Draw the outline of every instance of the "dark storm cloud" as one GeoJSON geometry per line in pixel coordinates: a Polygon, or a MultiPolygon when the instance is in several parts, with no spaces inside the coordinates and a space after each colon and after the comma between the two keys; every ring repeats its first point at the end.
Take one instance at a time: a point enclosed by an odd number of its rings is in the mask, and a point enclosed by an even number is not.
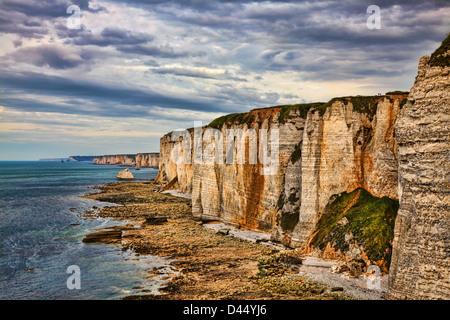
{"type": "Polygon", "coordinates": [[[68,17],[67,8],[71,5],[79,5],[81,12],[85,11],[94,13],[106,10],[102,7],[94,8],[89,4],[94,1],[86,0],[2,0],[0,3],[0,32],[7,33],[18,34],[23,37],[30,38],[41,38],[49,33],[49,29],[56,24],[56,19],[63,17],[64,18],[68,17]]]}
{"type": "Polygon", "coordinates": [[[161,45],[151,44],[155,37],[149,33],[135,32],[115,27],[104,28],[100,33],[93,33],[83,25],[79,30],[74,30],[68,29],[65,25],[59,24],[56,26],[57,34],[61,39],[65,39],[65,44],[80,46],[91,46],[106,47],[110,46],[115,48],[120,52],[126,54],[149,56],[174,59],[176,58],[200,56],[206,54],[203,52],[192,52],[185,50],[176,50],[168,45],[161,45]]]}
{"type": "Polygon", "coordinates": [[[225,104],[218,104],[215,100],[207,101],[200,99],[194,99],[178,98],[173,95],[165,95],[149,90],[144,90],[100,84],[91,82],[77,81],[65,78],[34,73],[27,73],[1,73],[0,78],[0,87],[3,93],[0,102],[3,106],[25,111],[35,111],[65,113],[76,113],[103,116],[139,117],[148,114],[147,109],[155,106],[200,111],[223,111],[227,109],[225,104]],[[79,99],[95,102],[95,104],[86,107],[82,104],[78,105],[65,105],[33,101],[21,98],[7,97],[10,93],[21,94],[35,94],[44,96],[79,99]]]}
{"type": "Polygon", "coordinates": [[[100,7],[94,9],[89,4],[94,1],[86,0],[17,0],[2,0],[0,3],[0,10],[4,11],[21,13],[29,17],[35,17],[50,18],[63,17],[67,16],[67,8],[71,5],[78,5],[81,10],[85,10],[91,12],[98,12],[105,9],[100,7]]]}
{"type": "Polygon", "coordinates": [[[117,50],[123,53],[134,54],[146,56],[149,56],[165,58],[171,58],[196,57],[205,55],[205,52],[200,51],[196,51],[176,50],[169,46],[145,45],[125,45],[123,46],[118,46],[117,50]]]}
{"type": "Polygon", "coordinates": [[[103,47],[108,46],[137,45],[144,44],[153,41],[154,37],[151,35],[143,33],[135,33],[128,30],[117,28],[104,28],[100,34],[94,34],[88,30],[82,29],[81,31],[75,30],[70,30],[62,26],[58,35],[63,36],[62,31],[67,32],[66,35],[70,38],[69,42],[70,44],[83,46],[87,45],[91,45],[103,47]]]}
{"type": "MultiPolygon", "coordinates": [[[[335,80],[364,78],[368,75],[382,77],[400,73],[403,67],[410,68],[424,52],[424,48],[431,48],[440,43],[448,31],[449,17],[444,14],[437,14],[437,10],[450,7],[450,1],[376,1],[382,12],[382,30],[369,30],[365,24],[369,15],[366,11],[373,1],[234,1],[227,0],[189,1],[176,0],[162,1],[148,1],[132,0],[126,2],[157,14],[161,19],[177,26],[186,26],[189,31],[210,29],[221,35],[219,40],[251,45],[263,42],[266,50],[233,53],[230,59],[239,64],[244,71],[260,72],[269,71],[301,71],[304,79],[313,80],[335,80]],[[343,58],[349,54],[354,59],[352,63],[343,58]]],[[[145,53],[145,49],[140,46],[123,52],[145,53]]]]}
{"type": "Polygon", "coordinates": [[[50,45],[43,45],[36,47],[29,47],[20,49],[11,54],[11,57],[17,62],[22,62],[41,67],[46,66],[53,69],[69,69],[77,67],[84,64],[90,63],[99,57],[99,54],[93,51],[87,50],[78,50],[73,48],[50,45]]]}
{"type": "MultiPolygon", "coordinates": [[[[450,6],[450,1],[376,1],[382,12],[382,30],[369,30],[366,26],[367,15],[366,10],[373,1],[307,1],[157,0],[113,0],[117,5],[138,7],[144,10],[140,17],[148,17],[156,22],[157,37],[142,30],[128,30],[114,24],[96,33],[84,26],[78,30],[69,30],[61,17],[67,17],[66,9],[69,4],[78,4],[82,11],[92,12],[92,16],[104,9],[96,5],[95,1],[6,0],[0,3],[0,31],[27,37],[41,38],[49,33],[48,27],[58,36],[59,45],[48,44],[30,48],[14,39],[15,51],[9,54],[15,61],[47,69],[79,71],[82,67],[98,63],[105,67],[111,56],[149,67],[144,69],[156,74],[173,76],[181,87],[191,89],[192,97],[197,94],[200,98],[185,97],[175,98],[176,94],[164,95],[154,92],[96,83],[87,84],[64,78],[33,74],[2,74],[3,87],[20,93],[29,92],[40,95],[80,98],[92,101],[92,109],[64,104],[64,109],[59,105],[53,109],[85,112],[108,116],[122,114],[120,116],[142,115],[152,106],[202,111],[229,111],[251,106],[261,106],[277,103],[279,98],[294,99],[299,96],[272,92],[264,88],[241,87],[247,79],[270,80],[266,72],[296,72],[300,81],[347,81],[372,77],[392,77],[416,72],[418,58],[425,53],[423,48],[432,48],[443,39],[448,31],[449,17],[436,11],[450,6]],[[114,109],[109,112],[100,103],[110,106],[142,106],[124,115],[114,109]],[[239,70],[234,73],[214,73],[191,67],[201,62],[205,69],[239,70]],[[212,79],[205,87],[195,87],[191,80],[185,78],[212,79]],[[166,67],[166,59],[171,59],[173,63],[184,67],[166,67]]],[[[44,110],[51,107],[50,103],[34,103],[8,97],[7,106],[22,109],[35,107],[44,110]]],[[[130,22],[134,17],[126,16],[119,6],[115,17],[130,22]]],[[[141,68],[135,79],[141,80],[145,76],[141,68]]]]}
{"type": "Polygon", "coordinates": [[[246,79],[237,77],[227,71],[218,73],[214,73],[209,71],[195,69],[191,69],[179,67],[162,67],[158,68],[152,68],[151,70],[153,73],[166,75],[164,74],[172,75],[189,77],[198,78],[220,80],[232,80],[242,82],[246,82],[246,79]]]}
{"type": "Polygon", "coordinates": [[[66,39],[65,43],[77,46],[92,46],[105,47],[109,46],[113,47],[122,54],[138,56],[146,56],[173,59],[205,56],[206,52],[198,51],[175,49],[169,45],[153,44],[154,36],[148,33],[136,32],[118,28],[106,28],[98,34],[94,34],[84,26],[79,30],[70,30],[62,25],[57,26],[59,38],[66,39]]]}
{"type": "MultiPolygon", "coordinates": [[[[270,3],[265,2],[260,6],[253,4],[245,8],[241,7],[245,1],[237,3],[225,1],[216,1],[217,5],[213,10],[207,12],[195,11],[186,12],[173,10],[168,13],[181,21],[198,26],[230,29],[236,32],[257,33],[262,34],[269,40],[280,45],[291,45],[300,43],[312,45],[328,42],[340,47],[359,47],[363,45],[408,44],[425,39],[436,41],[442,40],[443,36],[436,32],[436,27],[443,26],[449,17],[426,16],[418,17],[419,14],[429,10],[434,10],[439,7],[450,7],[450,2],[433,2],[424,5],[420,2],[398,1],[377,3],[382,11],[382,21],[383,29],[379,31],[369,30],[366,26],[366,21],[369,15],[365,11],[372,1],[323,1],[309,2],[279,1],[270,3]],[[394,8],[400,15],[392,14],[394,8]],[[230,4],[222,8],[224,3],[230,4]],[[400,27],[402,32],[397,32],[400,27]]],[[[182,1],[173,1],[181,5],[186,4],[182,1]]],[[[187,1],[188,6],[199,7],[187,1]]]]}
{"type": "Polygon", "coordinates": [[[32,38],[42,38],[43,36],[48,34],[48,28],[42,23],[35,19],[36,18],[31,19],[21,14],[13,12],[8,12],[0,10],[0,32],[3,33],[17,34],[22,37],[32,38]]]}

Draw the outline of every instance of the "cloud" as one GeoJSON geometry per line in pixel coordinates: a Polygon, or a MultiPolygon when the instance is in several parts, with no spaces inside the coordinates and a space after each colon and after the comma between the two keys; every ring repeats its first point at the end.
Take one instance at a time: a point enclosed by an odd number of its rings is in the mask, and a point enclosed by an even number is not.
{"type": "Polygon", "coordinates": [[[11,55],[16,62],[22,62],[41,67],[46,66],[53,69],[71,69],[87,63],[92,63],[97,58],[97,54],[92,51],[52,45],[41,45],[43,46],[32,47],[28,47],[20,49],[11,54],[11,55]]]}
{"type": "Polygon", "coordinates": [[[218,112],[227,110],[226,103],[217,103],[215,99],[177,97],[176,95],[159,93],[148,89],[147,90],[131,88],[109,84],[102,84],[93,82],[74,80],[56,76],[52,76],[28,72],[23,73],[0,73],[0,88],[3,92],[0,104],[17,110],[50,112],[76,114],[89,114],[108,117],[138,117],[147,115],[150,107],[159,107],[203,111],[214,111],[218,112]],[[19,97],[19,93],[33,94],[45,96],[79,99],[84,99],[92,104],[82,104],[76,105],[50,102],[46,102],[42,99],[31,100],[19,97]],[[11,92],[17,93],[11,97],[11,92]]]}
{"type": "Polygon", "coordinates": [[[17,40],[13,40],[13,44],[15,48],[21,47],[23,43],[21,39],[15,39],[17,40]]]}
{"type": "Polygon", "coordinates": [[[29,17],[40,17],[47,18],[66,17],[67,15],[66,11],[69,5],[78,5],[81,10],[95,13],[101,11],[106,10],[102,7],[94,8],[89,5],[94,1],[86,0],[72,0],[69,2],[65,0],[3,0],[0,4],[0,10],[4,11],[21,13],[29,17]]]}
{"type": "Polygon", "coordinates": [[[43,23],[32,20],[25,16],[25,15],[14,12],[8,12],[0,10],[0,32],[7,34],[17,34],[22,37],[33,38],[42,38],[49,33],[48,28],[43,23]]]}
{"type": "Polygon", "coordinates": [[[151,45],[127,45],[123,46],[118,46],[117,50],[123,53],[127,53],[140,55],[157,57],[166,58],[171,58],[196,57],[205,55],[205,52],[196,52],[184,50],[177,50],[167,45],[163,46],[151,45]]]}
{"type": "Polygon", "coordinates": [[[203,68],[182,67],[176,66],[174,67],[168,67],[150,68],[151,72],[158,74],[163,74],[163,75],[167,74],[171,75],[198,78],[220,80],[230,80],[242,82],[246,82],[247,80],[243,78],[240,78],[227,71],[207,70],[203,68]]]}
{"type": "Polygon", "coordinates": [[[40,39],[49,34],[60,18],[68,18],[67,8],[71,5],[79,5],[81,12],[97,13],[107,10],[103,7],[99,6],[95,7],[91,6],[93,1],[89,0],[71,0],[70,2],[66,0],[2,0],[0,3],[0,32],[5,33],[18,34],[23,37],[40,39]]]}
{"type": "Polygon", "coordinates": [[[69,30],[63,26],[60,30],[59,36],[63,35],[62,29],[64,30],[70,38],[67,42],[73,45],[83,46],[90,45],[103,47],[108,46],[138,45],[145,44],[153,41],[154,37],[151,35],[143,33],[135,33],[128,30],[110,27],[104,28],[100,34],[93,34],[92,32],[85,29],[79,30],[69,30]]]}

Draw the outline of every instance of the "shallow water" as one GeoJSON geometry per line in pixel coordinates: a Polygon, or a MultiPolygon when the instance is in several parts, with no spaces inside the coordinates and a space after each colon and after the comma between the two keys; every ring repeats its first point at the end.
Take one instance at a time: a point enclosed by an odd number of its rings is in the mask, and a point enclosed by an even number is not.
{"type": "MultiPolygon", "coordinates": [[[[145,280],[147,270],[161,267],[168,272],[172,271],[167,259],[151,256],[140,256],[138,260],[134,253],[129,251],[123,252],[120,246],[97,244],[85,244],[81,241],[85,235],[98,228],[121,224],[110,219],[82,220],[82,213],[93,206],[102,207],[110,204],[78,197],[92,191],[92,186],[114,181],[117,174],[124,167],[95,165],[91,163],[31,162],[0,162],[0,299],[118,299],[136,292],[132,287],[143,287],[151,293],[155,293],[163,280],[157,277],[151,280],[145,280]],[[65,273],[70,265],[78,265],[81,272],[81,289],[68,289],[66,283],[71,274],[65,273]]],[[[142,168],[138,171],[130,169],[137,179],[146,179],[155,178],[158,171],[152,168],[142,168]]]]}

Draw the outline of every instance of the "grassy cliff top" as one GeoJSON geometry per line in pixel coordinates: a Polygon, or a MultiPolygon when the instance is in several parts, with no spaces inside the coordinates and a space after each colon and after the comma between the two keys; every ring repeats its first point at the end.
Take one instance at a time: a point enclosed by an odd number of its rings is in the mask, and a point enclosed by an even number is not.
{"type": "Polygon", "coordinates": [[[246,123],[249,125],[254,121],[255,117],[255,116],[250,113],[232,113],[234,114],[230,114],[219,117],[212,121],[208,126],[213,128],[220,129],[226,123],[234,123],[236,122],[242,124],[246,123]]]}
{"type": "Polygon", "coordinates": [[[296,112],[300,112],[300,116],[303,118],[306,118],[308,113],[310,109],[314,108],[318,108],[324,104],[323,102],[316,102],[314,103],[297,104],[291,105],[286,105],[280,106],[281,108],[280,113],[279,120],[281,123],[285,123],[286,119],[290,118],[290,112],[292,111],[296,112]]]}
{"type": "Polygon", "coordinates": [[[97,158],[104,157],[109,157],[124,156],[134,159],[135,159],[136,155],[137,154],[112,154],[110,155],[104,155],[96,156],[97,158]]]}
{"type": "Polygon", "coordinates": [[[398,91],[390,91],[385,93],[385,95],[408,95],[409,93],[409,91],[400,91],[396,90],[398,91]]]}
{"type": "Polygon", "coordinates": [[[327,108],[331,106],[334,102],[339,101],[343,101],[341,102],[347,103],[351,102],[353,106],[353,110],[358,111],[356,112],[368,114],[371,119],[375,115],[377,103],[386,96],[357,96],[353,96],[337,97],[332,99],[328,102],[319,107],[319,109],[322,115],[324,114],[327,108]]]}
{"type": "MultiPolygon", "coordinates": [[[[217,118],[207,125],[207,127],[221,129],[224,124],[230,125],[235,123],[240,124],[246,124],[249,126],[257,120],[257,115],[262,116],[267,115],[271,116],[279,111],[278,121],[284,124],[286,120],[292,117],[291,111],[299,114],[302,118],[306,118],[309,111],[316,109],[323,115],[328,107],[330,107],[335,101],[342,101],[347,104],[347,103],[351,102],[355,111],[368,114],[372,119],[376,112],[377,103],[386,96],[395,95],[408,95],[409,92],[405,91],[391,91],[386,93],[386,95],[366,96],[352,96],[336,97],[325,103],[323,102],[304,103],[287,105],[282,105],[253,109],[248,112],[228,114],[217,118]]],[[[193,127],[186,130],[192,131],[193,127]]],[[[165,135],[170,136],[172,132],[165,135]]]]}
{"type": "Polygon", "coordinates": [[[444,56],[445,53],[450,54],[450,33],[449,33],[446,38],[447,39],[444,39],[440,47],[433,52],[430,57],[429,64],[431,66],[450,67],[450,55],[444,56]]]}

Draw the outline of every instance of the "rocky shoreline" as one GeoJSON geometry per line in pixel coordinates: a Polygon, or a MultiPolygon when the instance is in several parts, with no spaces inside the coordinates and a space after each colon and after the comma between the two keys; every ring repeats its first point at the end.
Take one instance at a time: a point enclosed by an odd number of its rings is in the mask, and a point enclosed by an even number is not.
{"type": "MultiPolygon", "coordinates": [[[[192,216],[190,199],[183,198],[161,193],[161,185],[152,181],[145,182],[132,182],[112,183],[96,187],[98,192],[83,196],[87,198],[116,204],[86,213],[86,218],[111,218],[128,223],[124,226],[118,226],[87,235],[83,241],[87,243],[98,242],[122,246],[122,251],[131,249],[138,255],[150,254],[169,258],[176,272],[166,275],[167,282],[158,295],[142,291],[124,299],[147,299],[182,300],[189,299],[200,300],[231,299],[236,300],[249,299],[352,299],[339,288],[313,281],[306,275],[299,273],[302,257],[296,255],[295,250],[283,251],[258,243],[244,240],[218,232],[211,228],[205,228],[200,221],[196,221],[192,216]]],[[[148,280],[157,275],[159,270],[148,270],[148,280]]]]}

